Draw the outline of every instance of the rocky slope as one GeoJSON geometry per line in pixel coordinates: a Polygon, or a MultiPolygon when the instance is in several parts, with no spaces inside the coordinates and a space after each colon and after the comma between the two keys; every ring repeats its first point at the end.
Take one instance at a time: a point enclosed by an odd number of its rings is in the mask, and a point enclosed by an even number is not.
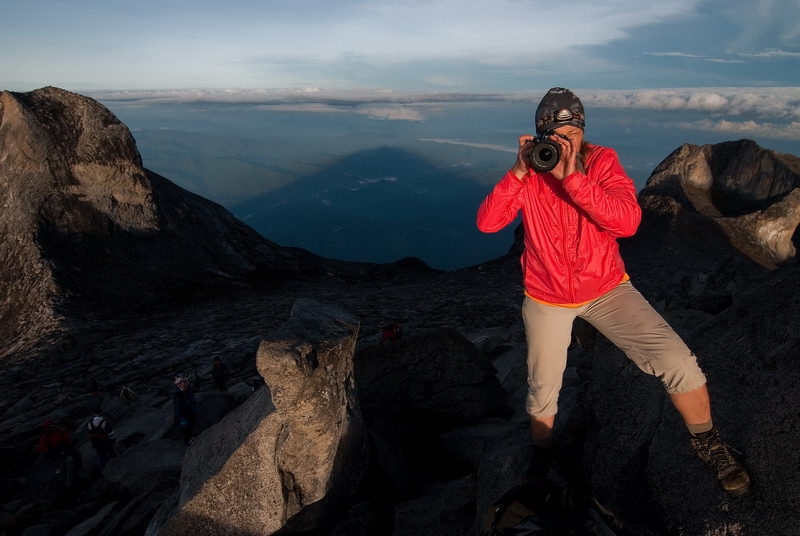
{"type": "Polygon", "coordinates": [[[291,251],[268,242],[218,205],[194,195],[142,167],[141,159],[129,130],[105,108],[92,100],[54,87],[23,94],[4,92],[0,95],[0,195],[3,201],[0,253],[4,285],[0,291],[0,340],[6,342],[0,355],[23,344],[41,337],[44,331],[70,328],[64,312],[76,303],[86,315],[86,305],[128,311],[244,284],[251,279],[271,280],[283,273],[295,274],[323,269],[321,259],[305,252],[291,251]]]}
{"type": "MultiPolygon", "coordinates": [[[[306,510],[301,531],[316,526],[316,534],[472,534],[487,505],[514,482],[531,449],[521,400],[524,392],[524,336],[518,312],[522,294],[515,245],[508,256],[468,269],[440,274],[410,260],[392,265],[338,263],[278,246],[257,235],[217,205],[190,194],[143,168],[130,132],[98,103],[54,87],[23,94],[4,92],[0,97],[1,277],[0,424],[2,456],[0,523],[7,534],[143,534],[166,523],[186,480],[211,469],[203,461],[222,463],[220,449],[237,452],[231,441],[242,434],[242,422],[269,421],[269,391],[293,386],[290,373],[275,374],[266,388],[256,388],[265,369],[256,365],[261,340],[284,340],[293,305],[306,299],[328,304],[359,325],[351,354],[358,409],[370,436],[369,454],[338,469],[367,476],[337,502],[341,516],[318,517],[306,510]],[[80,501],[66,504],[57,496],[51,465],[31,452],[43,420],[52,417],[70,426],[81,444],[87,480],[80,501]],[[187,453],[171,422],[170,381],[176,370],[191,374],[200,389],[203,433],[187,453]],[[83,426],[98,403],[116,421],[120,454],[100,475],[83,426]],[[217,392],[208,378],[213,356],[221,356],[233,372],[230,391],[217,392]],[[377,345],[382,322],[400,322],[406,333],[399,343],[377,345]],[[125,384],[135,389],[137,399],[127,402],[116,396],[125,384]],[[490,361],[495,370],[493,383],[480,373],[490,361]],[[476,377],[455,375],[469,364],[475,365],[476,377]]],[[[799,461],[791,446],[800,438],[800,423],[792,402],[799,395],[800,371],[797,364],[800,281],[795,255],[797,160],[741,141],[717,146],[680,148],[658,167],[639,198],[646,214],[640,233],[622,244],[632,279],[686,337],[708,375],[716,419],[728,439],[747,454],[756,485],[751,496],[736,500],[724,496],[690,451],[682,429],[656,381],[642,375],[602,338],[578,324],[558,432],[569,458],[582,462],[600,499],[622,519],[630,534],[791,534],[800,491],[793,477],[799,461]]],[[[233,493],[249,483],[226,480],[222,471],[209,484],[233,493]]],[[[218,534],[232,526],[208,513],[218,534]]]]}

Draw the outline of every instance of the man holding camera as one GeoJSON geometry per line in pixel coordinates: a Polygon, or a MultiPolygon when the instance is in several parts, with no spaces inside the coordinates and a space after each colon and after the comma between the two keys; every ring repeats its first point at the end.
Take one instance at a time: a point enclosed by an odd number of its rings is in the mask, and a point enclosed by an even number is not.
{"type": "Polygon", "coordinates": [[[584,318],[617,346],[643,371],[658,377],[689,430],[691,447],[716,475],[723,489],[733,495],[746,494],[751,480],[746,470],[730,453],[729,447],[721,440],[712,420],[706,381],[693,353],[630,282],[615,239],[634,235],[642,218],[633,181],[627,176],[614,150],[584,141],[585,113],[579,98],[566,88],[551,88],[536,109],[536,136],[520,135],[516,162],[484,200],[477,213],[477,225],[482,232],[496,232],[513,222],[521,211],[524,228],[524,249],[521,258],[525,295],[522,311],[528,345],[528,394],[526,409],[530,417],[535,454],[523,478],[528,479],[545,478],[555,457],[553,429],[574,318],[584,318]]]}

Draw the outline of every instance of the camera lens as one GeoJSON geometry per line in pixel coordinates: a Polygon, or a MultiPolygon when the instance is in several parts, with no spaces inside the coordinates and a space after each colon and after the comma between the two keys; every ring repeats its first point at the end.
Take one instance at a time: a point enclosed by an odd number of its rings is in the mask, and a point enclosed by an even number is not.
{"type": "Polygon", "coordinates": [[[560,149],[557,143],[545,138],[534,141],[528,155],[529,163],[531,167],[540,172],[547,172],[553,169],[560,158],[560,149]]]}

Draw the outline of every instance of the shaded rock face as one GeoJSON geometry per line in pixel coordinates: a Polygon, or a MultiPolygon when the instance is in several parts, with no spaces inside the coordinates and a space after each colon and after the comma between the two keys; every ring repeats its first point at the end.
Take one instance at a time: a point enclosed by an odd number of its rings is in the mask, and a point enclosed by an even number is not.
{"type": "Polygon", "coordinates": [[[239,286],[254,278],[319,269],[313,255],[281,248],[259,236],[220,206],[192,194],[142,167],[141,158],[128,128],[95,100],[50,87],[24,94],[4,92],[0,95],[0,198],[3,204],[0,227],[4,239],[0,245],[0,279],[7,283],[0,288],[0,340],[5,348],[19,344],[22,334],[31,335],[28,326],[63,328],[62,309],[77,300],[105,307],[140,308],[208,292],[219,287],[239,286]]]}
{"type": "Polygon", "coordinates": [[[363,348],[356,356],[356,372],[361,400],[365,404],[380,404],[390,415],[435,413],[441,421],[444,428],[471,423],[503,409],[505,396],[494,369],[473,344],[455,329],[439,329],[388,344],[363,348]]]}
{"type": "Polygon", "coordinates": [[[693,494],[710,496],[716,492],[713,482],[692,481],[692,471],[696,466],[694,455],[684,447],[676,454],[674,447],[681,444],[685,436],[674,414],[666,414],[664,422],[653,438],[647,472],[649,481],[658,482],[652,493],[657,512],[670,512],[666,517],[669,529],[675,531],[680,523],[687,534],[702,533],[705,524],[699,522],[699,516],[704,515],[717,524],[726,522],[746,534],[777,534],[796,530],[791,512],[800,499],[796,468],[800,467],[800,451],[793,447],[800,438],[796,401],[800,395],[800,369],[796,358],[800,349],[800,334],[796,328],[800,313],[800,269],[794,264],[772,272],[762,283],[750,288],[730,307],[688,338],[709,378],[709,388],[715,403],[715,420],[733,445],[743,454],[758,489],[742,503],[731,501],[732,515],[725,510],[722,499],[711,512],[686,494],[690,487],[693,494]],[[748,520],[750,507],[759,512],[757,523],[748,520]]]}
{"type": "MultiPolygon", "coordinates": [[[[657,222],[664,229],[661,234],[671,234],[673,242],[683,242],[686,249],[720,248],[727,240],[730,253],[742,253],[756,263],[771,269],[795,257],[800,211],[797,190],[800,185],[800,158],[764,149],[748,139],[705,146],[684,145],[667,157],[654,171],[639,196],[643,211],[654,213],[645,218],[651,226],[657,222]],[[667,199],[674,203],[673,207],[666,206],[667,199]]],[[[648,235],[648,229],[643,229],[638,236],[648,235]]]]}
{"type": "Polygon", "coordinates": [[[795,358],[800,340],[794,327],[800,319],[800,301],[797,297],[800,272],[797,263],[774,271],[741,293],[730,307],[696,327],[684,337],[707,376],[712,403],[712,417],[726,440],[742,455],[753,478],[753,490],[748,497],[734,498],[726,496],[689,446],[686,428],[666,397],[659,382],[638,372],[619,350],[603,339],[591,352],[591,380],[588,384],[586,414],[592,422],[582,451],[596,492],[607,500],[605,504],[623,520],[631,534],[649,535],[672,534],[731,534],[736,535],[793,533],[794,504],[800,499],[794,468],[800,463],[797,450],[792,447],[800,438],[795,400],[800,394],[800,366],[795,358]]]}
{"type": "Polygon", "coordinates": [[[710,189],[715,205],[723,215],[734,217],[765,209],[779,201],[789,193],[800,186],[800,159],[794,156],[766,150],[749,140],[741,140],[737,142],[727,142],[704,147],[711,175],[714,179],[710,189]]]}
{"type": "Polygon", "coordinates": [[[29,313],[51,317],[60,290],[58,256],[64,253],[70,272],[97,260],[83,244],[98,236],[107,239],[115,230],[140,235],[149,235],[158,231],[159,225],[151,186],[145,175],[135,143],[127,128],[105,109],[90,99],[53,88],[22,94],[3,92],[0,96],[2,111],[0,118],[0,172],[4,179],[0,186],[5,207],[0,222],[5,237],[2,247],[3,279],[12,283],[2,289],[3,301],[13,306],[2,308],[9,316],[3,318],[3,329],[8,330],[29,313]],[[13,304],[10,288],[25,301],[13,304]]]}
{"type": "MultiPolygon", "coordinates": [[[[734,217],[765,209],[781,199],[800,185],[800,158],[793,155],[779,153],[762,148],[749,139],[702,146],[684,145],[676,150],[657,166],[648,180],[642,195],[673,192],[677,193],[684,187],[708,193],[708,199],[721,216],[734,217]]],[[[710,208],[698,199],[698,211],[710,208]]]]}
{"type": "MultiPolygon", "coordinates": [[[[431,477],[431,467],[448,468],[445,472],[458,472],[460,463],[438,446],[439,437],[457,428],[476,425],[485,419],[509,414],[508,395],[497,376],[497,371],[485,354],[463,335],[453,328],[440,328],[413,335],[392,343],[362,347],[355,355],[355,374],[361,406],[364,413],[374,459],[371,463],[374,477],[378,482],[372,495],[388,502],[407,495],[416,487],[423,486],[431,477]]],[[[457,488],[474,486],[471,481],[459,481],[457,488]]]]}

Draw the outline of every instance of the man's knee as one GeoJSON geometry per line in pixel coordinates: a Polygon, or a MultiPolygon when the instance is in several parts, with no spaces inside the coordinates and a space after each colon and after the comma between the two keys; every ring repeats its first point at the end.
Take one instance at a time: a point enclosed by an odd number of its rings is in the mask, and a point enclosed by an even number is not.
{"type": "Polygon", "coordinates": [[[529,392],[526,402],[526,411],[532,420],[535,419],[544,420],[550,418],[554,418],[558,410],[557,397],[541,397],[534,393],[529,392]]]}

